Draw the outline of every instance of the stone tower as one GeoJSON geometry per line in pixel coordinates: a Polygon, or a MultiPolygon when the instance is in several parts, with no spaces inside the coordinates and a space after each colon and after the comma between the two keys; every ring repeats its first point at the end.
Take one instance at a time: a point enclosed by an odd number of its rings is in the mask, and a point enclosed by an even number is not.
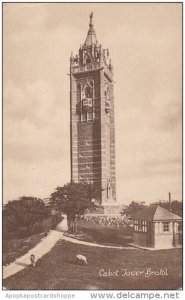
{"type": "Polygon", "coordinates": [[[86,181],[92,183],[98,190],[100,203],[107,205],[115,203],[116,199],[116,185],[115,162],[115,136],[114,113],[113,78],[113,69],[109,55],[108,49],[103,49],[97,40],[93,22],[93,13],[91,13],[89,27],[85,43],[81,46],[77,55],[71,54],[70,61],[70,119],[71,141],[71,180],[75,182],[81,182],[86,181]]]}

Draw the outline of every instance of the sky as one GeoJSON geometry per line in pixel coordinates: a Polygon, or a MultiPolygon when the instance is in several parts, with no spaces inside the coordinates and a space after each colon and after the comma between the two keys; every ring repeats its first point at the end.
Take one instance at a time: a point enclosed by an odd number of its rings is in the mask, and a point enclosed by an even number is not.
{"type": "Polygon", "coordinates": [[[110,55],[114,69],[116,148],[117,201],[126,205],[132,201],[144,201],[148,203],[155,201],[168,199],[168,192],[172,193],[172,200],[182,200],[182,54],[182,34],[181,3],[90,3],[75,4],[63,3],[3,3],[3,154],[3,199],[4,203],[22,196],[31,196],[43,198],[48,197],[56,188],[70,181],[70,111],[69,58],[72,50],[75,55],[85,41],[89,22],[89,14],[92,10],[94,14],[94,26],[99,43],[105,48],[109,48],[110,55]]]}

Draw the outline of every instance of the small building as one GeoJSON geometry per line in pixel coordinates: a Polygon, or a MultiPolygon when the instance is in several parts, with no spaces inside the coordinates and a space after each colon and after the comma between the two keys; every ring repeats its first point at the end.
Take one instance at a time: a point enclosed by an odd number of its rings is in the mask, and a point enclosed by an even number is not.
{"type": "Polygon", "coordinates": [[[180,245],[181,243],[182,234],[181,230],[182,226],[182,218],[179,216],[166,209],[165,209],[158,205],[152,205],[141,210],[136,213],[132,218],[134,223],[133,242],[136,245],[143,247],[147,247],[159,249],[166,249],[176,247],[180,245]]]}

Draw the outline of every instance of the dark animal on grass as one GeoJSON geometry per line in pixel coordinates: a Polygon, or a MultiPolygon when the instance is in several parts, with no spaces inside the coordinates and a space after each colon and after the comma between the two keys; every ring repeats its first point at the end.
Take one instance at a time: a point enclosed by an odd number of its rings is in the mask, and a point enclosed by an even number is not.
{"type": "Polygon", "coordinates": [[[36,265],[36,258],[34,254],[33,253],[30,257],[31,264],[34,268],[36,265]]]}
{"type": "Polygon", "coordinates": [[[80,254],[76,255],[76,264],[85,265],[86,267],[87,263],[87,258],[83,255],[80,254]]]}

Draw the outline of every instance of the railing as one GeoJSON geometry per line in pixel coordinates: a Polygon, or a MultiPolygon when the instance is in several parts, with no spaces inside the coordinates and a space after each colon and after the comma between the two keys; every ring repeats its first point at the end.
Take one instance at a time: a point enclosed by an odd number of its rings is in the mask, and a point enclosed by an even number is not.
{"type": "MultiPolygon", "coordinates": [[[[90,63],[88,64],[83,66],[79,66],[79,65],[71,67],[71,72],[73,73],[77,73],[86,71],[95,70],[100,68],[100,63],[90,63]]],[[[105,72],[109,78],[112,78],[113,74],[112,73],[106,64],[103,65],[104,69],[105,72]]]]}
{"type": "Polygon", "coordinates": [[[100,64],[98,63],[91,63],[93,64],[88,64],[84,66],[75,66],[71,68],[71,71],[74,73],[82,72],[96,69],[100,68],[100,64]]]}

